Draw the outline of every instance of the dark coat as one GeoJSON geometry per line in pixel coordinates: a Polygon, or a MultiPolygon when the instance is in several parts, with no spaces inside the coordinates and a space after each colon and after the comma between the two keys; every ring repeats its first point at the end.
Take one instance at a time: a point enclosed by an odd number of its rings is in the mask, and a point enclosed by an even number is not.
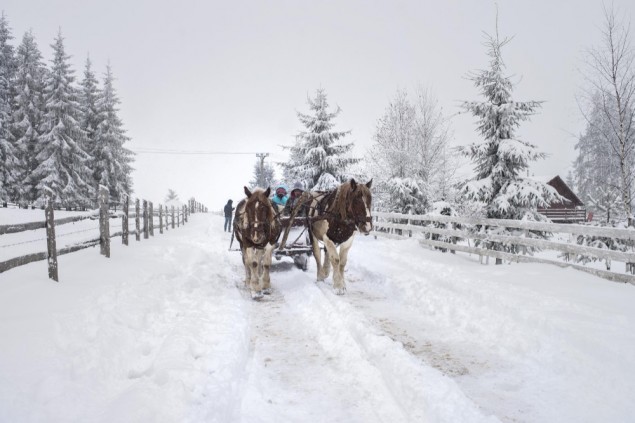
{"type": "Polygon", "coordinates": [[[224,210],[224,216],[227,217],[232,217],[232,211],[235,209],[232,207],[232,203],[229,203],[229,202],[225,205],[224,210]]]}

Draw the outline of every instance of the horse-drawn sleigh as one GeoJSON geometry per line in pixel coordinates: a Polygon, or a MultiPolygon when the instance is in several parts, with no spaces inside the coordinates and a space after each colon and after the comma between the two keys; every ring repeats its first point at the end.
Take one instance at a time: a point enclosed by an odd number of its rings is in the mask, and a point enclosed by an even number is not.
{"type": "Polygon", "coordinates": [[[257,189],[252,192],[245,186],[246,197],[236,207],[233,235],[239,243],[246,275],[245,283],[251,292],[252,298],[259,299],[270,292],[270,277],[269,272],[272,262],[272,257],[290,256],[296,258],[302,255],[307,258],[311,254],[315,257],[317,268],[317,280],[322,281],[328,277],[332,265],[334,288],[337,294],[342,295],[345,291],[344,269],[346,265],[348,253],[353,241],[355,232],[359,231],[367,235],[372,229],[371,205],[372,197],[370,191],[372,180],[366,184],[359,184],[353,178],[333,190],[326,192],[304,192],[288,217],[280,216],[269,199],[270,189],[265,190],[257,189]],[[310,244],[301,243],[303,235],[309,238],[310,244]],[[320,244],[324,245],[324,261],[321,260],[322,250],[320,244]]]}

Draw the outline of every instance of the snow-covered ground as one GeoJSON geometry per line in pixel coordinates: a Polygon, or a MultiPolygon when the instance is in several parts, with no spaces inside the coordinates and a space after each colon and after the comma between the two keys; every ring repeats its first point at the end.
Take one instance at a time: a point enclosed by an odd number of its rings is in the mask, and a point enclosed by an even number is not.
{"type": "Polygon", "coordinates": [[[48,281],[45,262],[34,263],[0,274],[0,422],[491,422],[627,422],[635,419],[635,286],[609,282],[574,270],[542,265],[479,265],[476,256],[444,254],[423,248],[414,240],[392,240],[357,237],[349,257],[347,295],[335,296],[328,283],[315,284],[314,263],[303,273],[287,259],[274,263],[272,278],[274,293],[260,302],[253,302],[244,288],[240,253],[228,252],[229,234],[222,232],[223,217],[197,214],[183,227],[125,247],[113,239],[111,259],[101,258],[96,247],[59,257],[60,284],[48,281]]]}

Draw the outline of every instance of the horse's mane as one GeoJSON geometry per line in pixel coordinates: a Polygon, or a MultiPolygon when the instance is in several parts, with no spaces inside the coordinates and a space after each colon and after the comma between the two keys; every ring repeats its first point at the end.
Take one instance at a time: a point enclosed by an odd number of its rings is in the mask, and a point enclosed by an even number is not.
{"type": "Polygon", "coordinates": [[[340,216],[343,220],[348,218],[347,205],[347,199],[349,195],[352,190],[350,184],[350,182],[346,182],[338,187],[335,192],[335,196],[332,207],[335,214],[340,216]]]}
{"type": "Polygon", "coordinates": [[[340,185],[336,190],[332,206],[332,211],[343,219],[349,219],[349,208],[348,208],[352,195],[359,192],[368,201],[370,198],[370,191],[365,184],[357,183],[354,191],[352,187],[350,181],[348,181],[340,185]]]}

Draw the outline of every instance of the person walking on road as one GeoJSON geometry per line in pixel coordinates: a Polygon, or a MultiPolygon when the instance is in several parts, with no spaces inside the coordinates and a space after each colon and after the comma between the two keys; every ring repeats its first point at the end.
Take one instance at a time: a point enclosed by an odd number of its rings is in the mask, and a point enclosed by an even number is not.
{"type": "Polygon", "coordinates": [[[231,232],[231,223],[233,210],[235,209],[232,205],[233,202],[230,198],[224,208],[224,214],[225,218],[224,231],[229,232],[231,232]]]}

